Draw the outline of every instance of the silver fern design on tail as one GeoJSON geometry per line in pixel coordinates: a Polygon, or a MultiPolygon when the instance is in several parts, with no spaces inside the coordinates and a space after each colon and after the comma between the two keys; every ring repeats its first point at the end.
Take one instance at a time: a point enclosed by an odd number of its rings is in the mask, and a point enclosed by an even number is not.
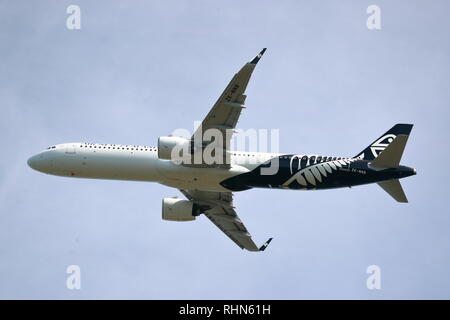
{"type": "Polygon", "coordinates": [[[351,163],[359,159],[353,158],[344,158],[344,159],[322,162],[311,165],[308,166],[295,173],[292,177],[282,184],[282,187],[288,188],[291,183],[295,181],[300,185],[306,187],[309,185],[316,186],[335,171],[344,166],[347,166],[351,163]]]}

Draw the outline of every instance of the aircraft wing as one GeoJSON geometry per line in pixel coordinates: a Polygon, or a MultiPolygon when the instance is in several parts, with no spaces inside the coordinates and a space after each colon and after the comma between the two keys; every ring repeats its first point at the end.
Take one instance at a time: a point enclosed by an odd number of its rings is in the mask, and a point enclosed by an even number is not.
{"type": "Polygon", "coordinates": [[[236,213],[233,206],[232,192],[215,192],[191,190],[180,190],[188,199],[193,201],[201,207],[204,214],[223,232],[242,249],[246,249],[250,251],[264,251],[272,239],[271,237],[263,246],[258,248],[253,241],[251,236],[245,226],[236,213]]]}
{"type": "Polygon", "coordinates": [[[246,97],[245,91],[253,71],[256,65],[266,50],[265,47],[253,60],[245,64],[240,70],[232,79],[228,85],[196,131],[191,138],[196,146],[200,147],[210,143],[206,137],[203,141],[205,133],[209,129],[216,129],[220,131],[223,139],[217,142],[225,150],[229,150],[230,142],[233,131],[235,128],[242,110],[246,106],[244,105],[246,97]]]}

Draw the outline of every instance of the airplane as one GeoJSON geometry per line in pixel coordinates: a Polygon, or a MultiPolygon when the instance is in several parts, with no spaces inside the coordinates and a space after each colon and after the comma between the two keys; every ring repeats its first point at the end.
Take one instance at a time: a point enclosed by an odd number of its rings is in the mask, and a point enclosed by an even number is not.
{"type": "Polygon", "coordinates": [[[60,176],[69,177],[159,182],[158,183],[179,189],[187,199],[167,198],[162,199],[162,219],[170,221],[192,221],[203,214],[242,249],[250,251],[264,251],[272,239],[272,237],[261,246],[256,245],[244,224],[237,214],[233,202],[233,193],[254,188],[309,190],[317,190],[350,187],[372,183],[376,183],[398,202],[408,202],[399,180],[416,174],[416,169],[399,164],[413,124],[397,124],[353,157],[336,157],[313,154],[292,154],[230,151],[229,143],[246,100],[245,90],[255,67],[266,50],[265,47],[256,57],[242,67],[235,75],[190,139],[174,136],[161,136],[156,147],[76,142],[54,145],[28,159],[28,164],[31,168],[44,173],[60,176]],[[213,161],[202,156],[212,143],[213,161]],[[198,154],[200,161],[191,162],[198,154]],[[213,131],[210,137],[206,137],[207,131],[213,131]]]}

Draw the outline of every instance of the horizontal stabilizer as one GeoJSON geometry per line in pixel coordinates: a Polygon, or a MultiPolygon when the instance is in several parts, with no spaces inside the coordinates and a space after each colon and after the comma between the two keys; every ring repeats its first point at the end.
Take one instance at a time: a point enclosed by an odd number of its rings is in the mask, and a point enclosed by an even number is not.
{"type": "Polygon", "coordinates": [[[407,203],[408,201],[400,183],[398,179],[394,180],[391,180],[379,182],[378,183],[379,186],[390,195],[397,201],[403,203],[407,203]]]}
{"type": "Polygon", "coordinates": [[[370,162],[371,166],[379,168],[396,168],[399,166],[402,155],[408,139],[408,135],[398,135],[374,160],[370,162]]]}

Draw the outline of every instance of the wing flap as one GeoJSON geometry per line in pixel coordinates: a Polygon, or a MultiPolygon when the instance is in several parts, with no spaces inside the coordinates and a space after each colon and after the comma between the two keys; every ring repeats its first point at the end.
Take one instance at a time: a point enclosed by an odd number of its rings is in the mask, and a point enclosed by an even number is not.
{"type": "Polygon", "coordinates": [[[216,206],[212,209],[205,212],[204,214],[222,231],[233,241],[242,249],[246,249],[250,251],[259,251],[259,249],[253,241],[251,236],[245,226],[241,221],[233,209],[227,209],[216,206]]]}
{"type": "MultiPolygon", "coordinates": [[[[209,131],[214,137],[220,133],[220,140],[216,141],[213,140],[217,147],[222,148],[226,151],[230,149],[230,143],[233,130],[236,126],[245,103],[246,97],[245,92],[253,71],[256,65],[266,50],[265,47],[252,61],[245,64],[233,77],[214,105],[195,132],[191,139],[194,143],[194,148],[203,148],[205,144],[211,143],[213,141],[206,141],[205,134],[208,130],[215,129],[219,132],[209,131]]],[[[223,152],[224,156],[223,161],[218,165],[230,166],[226,156],[226,152],[223,152]]],[[[189,166],[205,166],[206,164],[202,163],[200,164],[189,164],[189,166]]]]}
{"type": "Polygon", "coordinates": [[[271,238],[262,246],[258,248],[252,239],[251,235],[237,214],[233,205],[233,197],[231,192],[215,192],[192,190],[180,190],[188,199],[194,201],[202,207],[204,208],[203,212],[205,216],[223,232],[227,236],[242,249],[245,249],[251,251],[263,251],[271,241],[271,238]]]}

